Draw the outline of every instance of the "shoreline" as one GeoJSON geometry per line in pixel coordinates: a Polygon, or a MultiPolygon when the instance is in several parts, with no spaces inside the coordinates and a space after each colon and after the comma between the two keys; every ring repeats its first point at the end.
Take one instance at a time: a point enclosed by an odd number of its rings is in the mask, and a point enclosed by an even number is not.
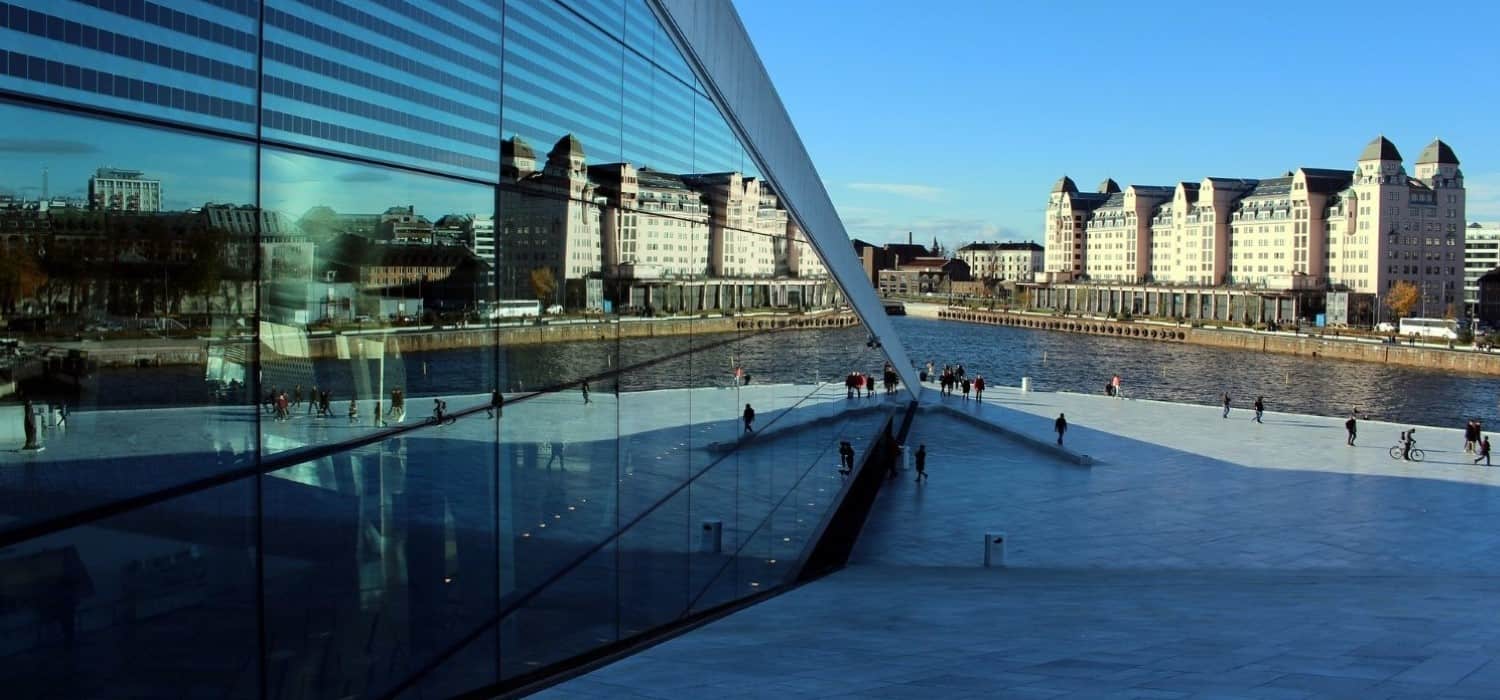
{"type": "Polygon", "coordinates": [[[1334,359],[1500,377],[1500,355],[1469,350],[1450,350],[1438,347],[1390,344],[1350,338],[1341,339],[1290,333],[1193,327],[1144,321],[1127,322],[1002,311],[988,311],[950,308],[937,304],[906,302],[907,315],[924,319],[1128,338],[1157,342],[1189,344],[1208,347],[1304,357],[1308,359],[1334,359]]]}
{"type": "MultiPolygon", "coordinates": [[[[389,352],[406,353],[464,349],[482,346],[518,346],[744,332],[760,332],[785,329],[811,330],[844,328],[860,324],[852,311],[827,311],[801,315],[767,314],[638,320],[632,319],[596,322],[513,325],[466,328],[385,329],[341,333],[325,332],[289,332],[283,335],[264,335],[260,338],[262,360],[348,358],[350,339],[375,340],[389,352]]],[[[156,367],[206,364],[211,356],[251,357],[254,350],[254,338],[218,339],[200,339],[96,340],[27,343],[50,354],[81,352],[90,371],[105,368],[156,367]]]]}

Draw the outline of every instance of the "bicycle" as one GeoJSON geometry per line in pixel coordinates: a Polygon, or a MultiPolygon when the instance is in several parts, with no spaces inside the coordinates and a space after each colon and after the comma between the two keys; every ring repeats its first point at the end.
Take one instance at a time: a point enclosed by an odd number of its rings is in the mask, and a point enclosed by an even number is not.
{"type": "MultiPolygon", "coordinates": [[[[1425,453],[1413,445],[1407,453],[1407,457],[1409,461],[1418,462],[1424,461],[1425,453]]],[[[1403,446],[1399,444],[1389,449],[1389,454],[1392,459],[1399,460],[1403,460],[1403,446]]]]}

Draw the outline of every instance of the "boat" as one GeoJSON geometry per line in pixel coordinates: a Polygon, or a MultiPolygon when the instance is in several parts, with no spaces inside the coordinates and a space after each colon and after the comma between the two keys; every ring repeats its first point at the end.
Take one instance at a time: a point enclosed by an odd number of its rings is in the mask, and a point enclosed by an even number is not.
{"type": "Polygon", "coordinates": [[[886,301],[884,304],[884,308],[887,314],[891,316],[903,316],[907,315],[905,306],[903,302],[895,301],[886,301]]]}

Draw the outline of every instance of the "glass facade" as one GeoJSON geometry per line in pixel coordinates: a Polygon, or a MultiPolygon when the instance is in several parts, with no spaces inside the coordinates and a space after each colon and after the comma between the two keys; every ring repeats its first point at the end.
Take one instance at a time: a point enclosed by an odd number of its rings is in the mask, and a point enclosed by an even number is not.
{"type": "Polygon", "coordinates": [[[544,672],[552,665],[786,583],[840,493],[840,443],[862,455],[908,395],[846,386],[851,373],[883,379],[888,365],[779,193],[761,173],[646,0],[23,0],[0,3],[0,685],[8,697],[205,696],[300,698],[375,696],[443,697],[544,672]]]}

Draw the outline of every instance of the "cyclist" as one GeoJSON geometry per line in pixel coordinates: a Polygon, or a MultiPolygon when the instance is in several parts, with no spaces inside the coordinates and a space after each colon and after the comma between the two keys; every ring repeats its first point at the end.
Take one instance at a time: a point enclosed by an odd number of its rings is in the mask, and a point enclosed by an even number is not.
{"type": "Polygon", "coordinates": [[[1415,445],[1415,440],[1414,436],[1415,428],[1401,432],[1402,459],[1406,461],[1410,461],[1410,451],[1415,445]]]}

